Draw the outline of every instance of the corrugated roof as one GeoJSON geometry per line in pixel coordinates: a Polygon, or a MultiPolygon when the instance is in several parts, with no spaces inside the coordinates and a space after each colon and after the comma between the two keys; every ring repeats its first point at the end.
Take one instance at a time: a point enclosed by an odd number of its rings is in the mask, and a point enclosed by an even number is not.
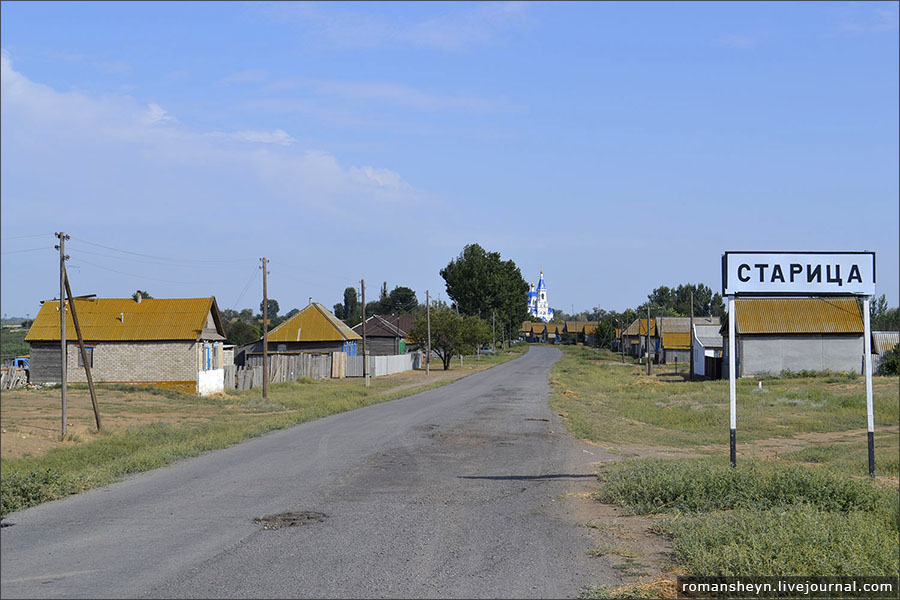
{"type": "Polygon", "coordinates": [[[883,331],[872,331],[872,353],[882,354],[896,347],[900,342],[900,332],[892,331],[885,332],[883,331]]]}
{"type": "Polygon", "coordinates": [[[585,322],[584,329],[584,335],[591,335],[596,333],[599,326],[599,322],[593,321],[585,322]]]}
{"type": "Polygon", "coordinates": [[[362,338],[320,303],[314,302],[267,334],[269,342],[295,342],[362,340],[362,338]]]}
{"type": "Polygon", "coordinates": [[[691,335],[689,332],[662,332],[662,345],[664,349],[690,349],[691,335]]]}
{"type": "Polygon", "coordinates": [[[719,348],[723,347],[723,339],[719,332],[720,328],[720,325],[703,325],[695,325],[696,335],[699,344],[706,348],[719,348]]]}
{"type": "MultiPolygon", "coordinates": [[[[130,299],[75,299],[75,308],[85,341],[136,341],[199,340],[210,316],[218,334],[217,339],[224,339],[224,332],[214,297],[182,299],[144,299],[140,302],[130,299]]],[[[48,301],[43,303],[26,337],[27,342],[60,340],[58,301],[48,301]]],[[[67,309],[66,320],[66,339],[77,339],[71,314],[67,309]]]]}
{"type": "MultiPolygon", "coordinates": [[[[660,331],[664,335],[667,333],[690,333],[691,317],[661,317],[658,319],[660,331]]],[[[719,317],[704,317],[694,316],[694,324],[720,324],[719,317]]]]}
{"type": "Polygon", "coordinates": [[[564,325],[566,333],[579,333],[583,331],[586,322],[580,321],[565,321],[564,325]]]}
{"type": "MultiPolygon", "coordinates": [[[[818,298],[744,298],[736,300],[737,334],[802,334],[825,333],[863,333],[864,329],[860,308],[855,298],[827,297],[818,298]]],[[[723,326],[722,331],[727,334],[727,327],[723,326]]]]}
{"type": "MultiPolygon", "coordinates": [[[[637,319],[625,330],[624,335],[628,336],[647,335],[647,319],[637,319]]],[[[656,319],[651,319],[650,336],[653,337],[657,335],[656,328],[656,319]]]]}

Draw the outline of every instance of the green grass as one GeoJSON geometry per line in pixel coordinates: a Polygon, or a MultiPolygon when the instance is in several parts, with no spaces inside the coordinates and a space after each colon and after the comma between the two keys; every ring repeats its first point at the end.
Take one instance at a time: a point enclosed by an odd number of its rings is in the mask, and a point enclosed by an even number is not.
{"type": "MultiPolygon", "coordinates": [[[[161,390],[159,394],[175,404],[205,403],[236,406],[245,409],[239,414],[225,412],[202,424],[176,426],[157,424],[131,427],[122,432],[100,435],[100,439],[74,446],[57,448],[42,456],[2,460],[0,467],[0,514],[5,515],[43,502],[111,483],[129,474],[145,471],[211,450],[223,448],[275,430],[373,404],[397,399],[448,384],[453,380],[438,381],[424,386],[393,391],[391,378],[375,378],[367,389],[361,379],[327,380],[302,379],[295,382],[270,385],[268,401],[262,402],[258,389],[234,392],[220,398],[202,398],[161,390]]],[[[521,356],[528,348],[522,344],[495,356],[468,359],[487,367],[521,356]]],[[[113,386],[118,393],[147,392],[148,388],[129,386],[113,386]]]]}
{"type": "Polygon", "coordinates": [[[15,356],[28,355],[30,351],[30,347],[24,340],[27,334],[27,330],[15,331],[4,329],[0,329],[0,355],[5,356],[15,356]]]}
{"type": "MultiPolygon", "coordinates": [[[[661,447],[689,448],[695,452],[710,452],[713,445],[727,446],[729,442],[729,397],[727,381],[688,382],[681,375],[675,376],[672,365],[652,365],[653,375],[648,377],[644,366],[620,363],[618,355],[585,347],[563,347],[564,357],[554,365],[550,378],[554,388],[550,399],[553,409],[563,414],[568,427],[576,436],[596,442],[629,444],[639,440],[643,444],[661,447]]],[[[823,374],[813,376],[765,380],[761,391],[756,379],[737,381],[737,410],[739,443],[774,437],[789,437],[799,433],[843,431],[866,428],[865,379],[823,374]]],[[[874,387],[874,412],[876,428],[900,424],[897,377],[876,377],[874,387]]]]}
{"type": "MultiPolygon", "coordinates": [[[[689,452],[704,458],[655,459],[643,458],[603,465],[597,499],[624,507],[634,514],[662,514],[654,530],[673,538],[675,569],[694,575],[896,575],[900,566],[900,502],[895,478],[900,474],[900,435],[900,393],[898,377],[875,377],[874,404],[876,431],[876,473],[882,480],[873,482],[867,476],[867,446],[864,432],[866,421],[864,378],[850,374],[800,372],[765,378],[737,381],[738,465],[733,469],[728,462],[728,381],[688,382],[668,365],[655,365],[649,378],[643,365],[621,364],[618,355],[588,348],[563,348],[564,355],[551,372],[551,404],[574,434],[612,449],[627,448],[639,455],[661,450],[689,452]],[[773,439],[777,451],[766,460],[752,460],[755,441],[773,439]]],[[[628,597],[648,590],[637,584],[616,589],[587,587],[582,597],[628,597]]]]}

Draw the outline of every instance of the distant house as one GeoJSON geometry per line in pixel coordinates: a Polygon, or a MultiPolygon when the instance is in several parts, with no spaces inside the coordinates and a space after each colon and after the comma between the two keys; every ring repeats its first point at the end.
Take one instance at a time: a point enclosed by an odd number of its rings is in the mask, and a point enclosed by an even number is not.
{"type": "MultiPolygon", "coordinates": [[[[366,319],[366,348],[370,355],[390,355],[405,354],[407,350],[407,341],[408,333],[415,325],[415,315],[374,315],[366,319]]],[[[363,332],[363,324],[361,323],[353,327],[353,331],[361,337],[363,332]]],[[[361,341],[358,350],[362,352],[361,341]]]]}
{"type": "Polygon", "coordinates": [[[599,322],[593,321],[565,321],[564,326],[564,333],[573,335],[575,343],[592,344],[599,322]]]}
{"type": "MultiPolygon", "coordinates": [[[[646,340],[648,324],[648,319],[636,319],[623,333],[623,343],[625,346],[625,352],[635,357],[642,357],[646,352],[646,340]]],[[[650,351],[654,354],[659,352],[659,342],[656,319],[650,319],[650,351]]]]}
{"type": "MultiPolygon", "coordinates": [[[[777,374],[783,371],[822,371],[862,373],[864,345],[863,338],[864,327],[861,311],[856,299],[851,297],[820,297],[816,298],[740,298],[735,301],[736,319],[736,371],[739,378],[769,373],[777,374]]],[[[728,315],[721,329],[725,357],[728,361],[728,315]]],[[[727,376],[727,370],[723,366],[723,375],[727,376]]]]}
{"type": "MultiPolygon", "coordinates": [[[[361,337],[320,303],[313,302],[268,333],[268,352],[284,354],[345,352],[350,356],[356,356],[361,350],[361,337]]],[[[243,346],[235,350],[235,364],[246,366],[261,366],[263,358],[263,343],[261,339],[243,346]]]]}
{"type": "Polygon", "coordinates": [[[541,322],[535,322],[525,321],[520,330],[520,336],[523,337],[524,341],[531,343],[548,343],[547,323],[541,322]]]}
{"type": "MultiPolygon", "coordinates": [[[[224,330],[215,298],[165,299],[142,299],[139,294],[136,299],[105,299],[91,298],[75,299],[74,304],[84,340],[93,381],[107,383],[148,384],[202,394],[221,392],[224,388],[224,330]]],[[[31,375],[33,383],[60,383],[61,373],[59,305],[55,300],[43,303],[26,337],[31,347],[31,375]]],[[[67,381],[85,383],[86,377],[72,316],[66,309],[66,348],[67,381]]]]}
{"type": "Polygon", "coordinates": [[[897,348],[900,343],[900,332],[894,331],[872,331],[872,337],[871,348],[873,356],[873,372],[878,372],[880,365],[885,353],[892,350],[896,351],[897,348]]]}
{"type": "MultiPolygon", "coordinates": [[[[656,319],[661,338],[661,352],[660,361],[669,364],[676,362],[684,364],[690,362],[691,328],[691,317],[660,317],[656,319]]],[[[719,326],[721,320],[717,317],[700,317],[694,316],[693,321],[695,325],[714,325],[719,326]]]]}
{"type": "Polygon", "coordinates": [[[723,344],[723,338],[720,332],[721,324],[700,324],[694,325],[694,374],[712,379],[721,379],[721,364],[723,344]]]}

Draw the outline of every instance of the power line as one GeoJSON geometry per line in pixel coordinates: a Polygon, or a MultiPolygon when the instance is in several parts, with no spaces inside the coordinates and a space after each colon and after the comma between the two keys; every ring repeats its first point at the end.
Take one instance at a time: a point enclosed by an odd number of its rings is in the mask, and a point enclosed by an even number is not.
{"type": "Polygon", "coordinates": [[[241,299],[255,279],[258,269],[254,266],[253,272],[247,282],[242,291],[235,302],[230,309],[235,310],[237,306],[241,299]]]}
{"type": "Polygon", "coordinates": [[[152,255],[125,250],[90,241],[82,238],[74,238],[77,240],[91,245],[126,254],[170,262],[197,263],[201,264],[208,263],[238,263],[249,262],[249,259],[235,259],[231,260],[225,259],[188,259],[182,258],[164,257],[152,255]]]}
{"type": "Polygon", "coordinates": [[[53,231],[47,233],[37,234],[8,237],[4,237],[0,238],[0,241],[8,241],[22,239],[34,238],[54,235],[53,231]]]}
{"type": "Polygon", "coordinates": [[[9,254],[29,252],[52,249],[48,246],[43,247],[34,248],[18,250],[0,252],[0,254],[9,254]]]}
{"type": "Polygon", "coordinates": [[[80,262],[104,270],[119,274],[137,278],[166,283],[184,284],[188,285],[193,284],[214,285],[218,282],[198,281],[179,281],[156,278],[133,273],[126,272],[113,269],[87,261],[83,259],[79,259],[80,262]]]}
{"type": "Polygon", "coordinates": [[[118,256],[106,253],[92,251],[81,248],[77,248],[77,254],[87,254],[104,258],[121,261],[129,261],[129,263],[137,263],[153,265],[165,266],[183,268],[196,268],[201,265],[204,268],[233,268],[233,265],[219,264],[200,265],[194,264],[172,264],[172,262],[167,260],[152,259],[148,260],[138,260],[131,257],[122,256],[118,256]]]}

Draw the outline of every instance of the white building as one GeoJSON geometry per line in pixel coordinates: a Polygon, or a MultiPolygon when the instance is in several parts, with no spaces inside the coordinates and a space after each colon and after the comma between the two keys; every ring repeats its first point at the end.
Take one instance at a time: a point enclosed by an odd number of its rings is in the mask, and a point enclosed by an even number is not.
{"type": "Polygon", "coordinates": [[[541,269],[538,285],[536,291],[533,281],[531,285],[531,290],[528,294],[529,306],[529,313],[545,322],[549,322],[553,318],[554,314],[550,308],[547,298],[547,290],[542,271],[541,269]]]}

